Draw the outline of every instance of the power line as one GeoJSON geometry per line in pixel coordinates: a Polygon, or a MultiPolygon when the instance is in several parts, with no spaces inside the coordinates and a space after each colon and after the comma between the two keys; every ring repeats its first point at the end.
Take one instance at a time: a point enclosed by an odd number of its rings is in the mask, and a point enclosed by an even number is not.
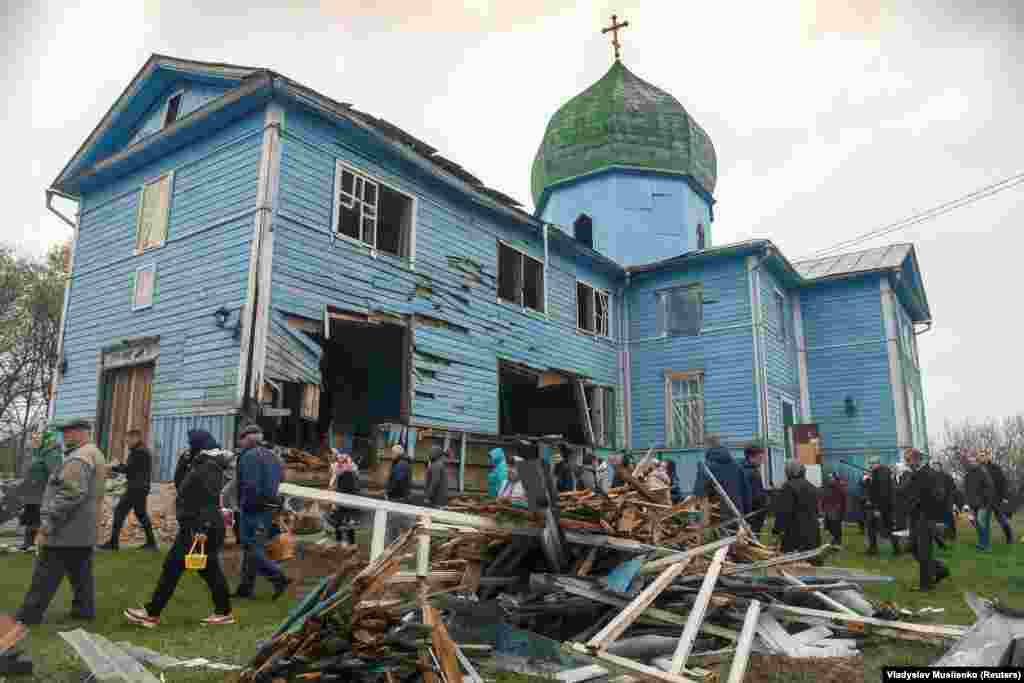
{"type": "Polygon", "coordinates": [[[812,258],[824,256],[833,252],[849,248],[863,242],[901,230],[941,216],[945,214],[1024,183],[1024,172],[1022,172],[975,190],[962,196],[900,220],[880,227],[810,254],[802,258],[812,258]]]}

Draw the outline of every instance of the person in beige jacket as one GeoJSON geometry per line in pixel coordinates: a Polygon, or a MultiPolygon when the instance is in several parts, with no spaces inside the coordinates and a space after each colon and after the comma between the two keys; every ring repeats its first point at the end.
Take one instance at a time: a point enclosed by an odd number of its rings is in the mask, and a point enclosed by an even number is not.
{"type": "Polygon", "coordinates": [[[39,624],[65,576],[69,578],[73,591],[71,618],[90,621],[95,619],[96,613],[93,568],[93,549],[97,541],[97,525],[105,492],[107,473],[107,458],[91,440],[91,423],[86,420],[72,420],[58,427],[63,434],[65,458],[60,468],[51,475],[44,492],[41,510],[41,528],[37,541],[38,553],[30,586],[16,620],[27,626],[39,624]]]}

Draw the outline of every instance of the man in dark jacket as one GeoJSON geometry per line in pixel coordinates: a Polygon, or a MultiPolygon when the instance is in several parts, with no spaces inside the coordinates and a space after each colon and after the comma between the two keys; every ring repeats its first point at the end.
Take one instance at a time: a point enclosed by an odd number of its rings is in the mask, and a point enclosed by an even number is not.
{"type": "Polygon", "coordinates": [[[894,489],[893,475],[889,467],[881,463],[879,456],[873,456],[869,461],[871,471],[865,484],[865,512],[869,546],[867,551],[869,555],[878,555],[878,537],[880,533],[891,540],[894,555],[898,555],[901,551],[899,540],[893,535],[894,489]]]}
{"type": "Polygon", "coordinates": [[[954,479],[944,464],[936,460],[932,465],[935,471],[934,476],[938,478],[941,483],[943,494],[942,508],[943,512],[942,519],[944,527],[943,535],[946,540],[954,540],[956,536],[956,520],[955,509],[962,505],[962,495],[957,487],[954,479]]]}
{"type": "Polygon", "coordinates": [[[978,542],[977,549],[983,552],[991,552],[991,541],[990,537],[992,513],[997,503],[997,497],[995,485],[987,469],[978,462],[977,454],[971,451],[966,451],[961,458],[965,468],[964,485],[966,501],[972,512],[978,535],[978,542]]]}
{"type": "Polygon", "coordinates": [[[426,473],[425,486],[425,502],[427,506],[435,508],[442,508],[447,505],[449,492],[448,471],[448,454],[442,447],[435,447],[431,454],[431,460],[426,473]]]}
{"type": "Polygon", "coordinates": [[[93,557],[97,536],[97,526],[104,496],[107,473],[107,457],[91,442],[91,423],[86,420],[72,420],[61,427],[66,455],[59,469],[50,476],[42,501],[38,556],[35,563],[30,587],[16,618],[25,626],[38,625],[66,575],[73,589],[71,618],[92,621],[96,615],[93,557]]]}
{"type": "Polygon", "coordinates": [[[749,518],[749,525],[756,535],[761,533],[768,511],[768,498],[762,478],[762,470],[765,452],[763,448],[756,445],[750,445],[745,448],[743,468],[749,485],[751,498],[751,511],[756,513],[749,518]]]}
{"type": "Polygon", "coordinates": [[[1007,544],[1013,544],[1014,540],[1008,512],[1009,507],[1008,492],[1009,487],[1007,478],[1001,466],[993,460],[991,450],[985,449],[980,453],[979,460],[988,472],[993,482],[995,490],[996,501],[993,513],[1004,533],[1007,544]]]}
{"type": "Polygon", "coordinates": [[[175,473],[176,491],[175,509],[179,532],[165,559],[162,570],[151,600],[142,607],[126,609],[123,614],[130,622],[146,628],[154,628],[160,625],[160,615],[172,597],[185,569],[185,557],[191,550],[199,535],[205,537],[206,567],[198,572],[207,584],[214,604],[214,613],[200,622],[206,625],[230,625],[236,623],[232,613],[229,587],[220,562],[220,554],[225,540],[226,530],[220,508],[220,495],[225,485],[226,477],[232,466],[232,454],[221,449],[210,434],[201,430],[189,431],[190,451],[179,458],[175,473]]]}
{"type": "Polygon", "coordinates": [[[401,445],[396,445],[392,448],[393,460],[386,488],[388,501],[405,502],[411,493],[412,473],[409,458],[404,449],[401,445]]]}
{"type": "Polygon", "coordinates": [[[133,511],[146,536],[146,542],[142,549],[150,551],[158,551],[157,542],[151,522],[146,509],[147,498],[151,488],[152,457],[148,449],[144,447],[141,430],[131,429],[126,434],[129,450],[126,462],[109,468],[113,472],[125,475],[127,479],[126,490],[120,499],[114,510],[111,538],[106,544],[97,547],[101,550],[118,550],[120,533],[129,511],[133,511]]]}
{"type": "MultiPolygon", "coordinates": [[[[752,504],[750,484],[742,468],[727,449],[723,447],[717,437],[709,436],[705,438],[708,446],[705,458],[705,465],[731,499],[740,515],[750,514],[752,504]]],[[[693,493],[698,496],[714,497],[718,495],[714,484],[701,467],[699,468],[693,493]]],[[[723,501],[720,508],[720,514],[723,520],[731,518],[732,513],[728,505],[723,501]]]]}
{"type": "Polygon", "coordinates": [[[934,559],[932,545],[936,521],[941,521],[944,515],[945,495],[944,485],[937,473],[932,469],[924,466],[922,453],[910,447],[905,453],[904,458],[909,470],[901,483],[899,494],[905,505],[910,533],[910,546],[919,565],[919,587],[921,591],[929,591],[939,582],[949,576],[949,570],[943,563],[934,559]]]}
{"type": "Polygon", "coordinates": [[[241,513],[240,533],[244,552],[243,571],[240,583],[235,595],[240,598],[252,598],[256,576],[261,575],[267,578],[274,587],[273,600],[279,598],[291,582],[276,563],[269,560],[265,553],[265,546],[274,533],[273,515],[281,506],[278,490],[283,478],[283,468],[280,460],[268,449],[262,446],[263,435],[261,427],[253,423],[243,429],[240,436],[240,445],[242,452],[238,460],[239,502],[241,513]]]}
{"type": "Polygon", "coordinates": [[[785,469],[787,480],[776,496],[774,536],[782,535],[782,552],[787,553],[811,550],[820,546],[820,529],[818,521],[818,492],[815,486],[805,479],[806,467],[797,460],[791,460],[786,463],[785,469]]]}

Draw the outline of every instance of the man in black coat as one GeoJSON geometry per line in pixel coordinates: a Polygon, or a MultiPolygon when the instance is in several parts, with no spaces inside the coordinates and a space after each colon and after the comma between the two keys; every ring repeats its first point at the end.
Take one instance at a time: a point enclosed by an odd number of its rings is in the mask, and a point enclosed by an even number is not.
{"type": "Polygon", "coordinates": [[[871,471],[865,484],[865,512],[869,546],[867,551],[869,555],[878,555],[878,537],[879,533],[889,538],[892,544],[894,556],[900,554],[901,550],[898,539],[893,535],[894,492],[895,487],[891,470],[888,466],[881,464],[879,456],[874,456],[868,461],[871,465],[871,471]]]}
{"type": "Polygon", "coordinates": [[[995,485],[988,470],[979,461],[976,453],[968,451],[961,456],[965,468],[964,483],[966,501],[971,510],[974,517],[974,523],[978,533],[978,542],[977,549],[983,552],[991,552],[991,520],[993,512],[998,502],[995,485]]]}
{"type": "Polygon", "coordinates": [[[956,522],[955,509],[963,504],[961,500],[962,496],[952,475],[948,472],[948,468],[941,462],[935,461],[932,465],[935,470],[934,476],[938,477],[941,483],[944,496],[943,501],[943,510],[944,538],[953,541],[956,537],[956,522]]]}
{"type": "Polygon", "coordinates": [[[946,493],[944,484],[938,473],[924,465],[922,454],[914,448],[906,449],[904,458],[909,470],[900,486],[899,493],[905,504],[910,532],[910,543],[915,558],[919,564],[919,587],[921,591],[931,591],[938,582],[949,576],[949,570],[943,563],[934,559],[932,542],[936,523],[943,519],[946,493]]]}
{"type": "Polygon", "coordinates": [[[797,460],[791,460],[786,463],[785,469],[787,481],[775,497],[775,517],[774,536],[782,535],[782,552],[787,553],[811,550],[821,545],[818,517],[819,500],[817,488],[805,479],[806,467],[797,460]]]}
{"type": "Polygon", "coordinates": [[[152,524],[147,511],[147,499],[151,489],[152,467],[152,457],[150,452],[144,445],[141,430],[131,428],[126,435],[129,452],[125,462],[110,468],[112,472],[125,475],[127,479],[126,490],[114,509],[111,539],[105,544],[98,546],[98,549],[115,551],[119,549],[119,536],[129,511],[133,511],[146,536],[146,542],[142,549],[150,551],[157,551],[158,547],[152,524]]]}
{"type": "Polygon", "coordinates": [[[1008,480],[1001,466],[992,459],[992,454],[990,450],[986,449],[979,454],[979,460],[988,472],[991,478],[995,488],[996,502],[993,511],[994,515],[1005,535],[1007,544],[1013,544],[1013,534],[1009,519],[1008,480]]]}
{"type": "Polygon", "coordinates": [[[751,506],[754,513],[749,520],[750,527],[756,534],[760,534],[764,525],[768,510],[768,497],[764,485],[761,472],[764,461],[765,452],[763,448],[753,444],[746,447],[744,451],[745,458],[743,465],[744,472],[748,480],[751,498],[751,506]]]}

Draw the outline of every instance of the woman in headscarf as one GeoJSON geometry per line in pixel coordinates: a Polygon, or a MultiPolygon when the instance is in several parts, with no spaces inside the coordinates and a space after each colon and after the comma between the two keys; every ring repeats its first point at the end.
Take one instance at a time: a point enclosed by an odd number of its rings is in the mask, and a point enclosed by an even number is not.
{"type": "Polygon", "coordinates": [[[59,468],[63,459],[60,447],[57,444],[56,433],[51,430],[33,434],[33,449],[30,467],[21,490],[21,497],[24,507],[20,520],[21,524],[25,527],[23,544],[20,549],[24,551],[30,551],[35,546],[35,537],[41,524],[40,513],[43,496],[48,480],[59,468]]]}
{"type": "Polygon", "coordinates": [[[227,625],[236,623],[231,610],[230,591],[220,563],[220,552],[224,544],[225,526],[220,509],[220,498],[229,472],[235,465],[233,455],[220,447],[210,434],[201,430],[189,431],[190,450],[180,456],[175,475],[178,534],[166,557],[158,583],[150,602],[142,607],[125,610],[124,615],[131,622],[147,628],[154,628],[160,625],[160,615],[172,596],[185,568],[185,555],[190,551],[197,534],[205,534],[206,567],[198,572],[208,585],[215,605],[215,612],[201,622],[206,625],[227,625]]]}
{"type": "Polygon", "coordinates": [[[503,449],[499,448],[494,448],[489,453],[489,457],[491,468],[487,478],[488,486],[488,496],[492,498],[497,498],[501,492],[508,478],[508,467],[503,449]]]}
{"type": "MultiPolygon", "coordinates": [[[[340,493],[352,495],[358,494],[359,485],[358,476],[358,467],[350,455],[346,453],[340,453],[335,449],[335,461],[332,467],[332,488],[340,493]]],[[[335,540],[341,542],[344,538],[347,543],[355,544],[355,530],[353,526],[353,521],[358,521],[358,512],[338,505],[334,513],[334,517],[337,523],[335,527],[335,540]]]]}
{"type": "Polygon", "coordinates": [[[786,482],[777,495],[776,501],[774,534],[782,537],[781,549],[783,553],[789,553],[815,549],[820,545],[820,529],[818,519],[818,492],[815,486],[806,480],[806,466],[795,460],[789,460],[785,466],[786,482]]]}

